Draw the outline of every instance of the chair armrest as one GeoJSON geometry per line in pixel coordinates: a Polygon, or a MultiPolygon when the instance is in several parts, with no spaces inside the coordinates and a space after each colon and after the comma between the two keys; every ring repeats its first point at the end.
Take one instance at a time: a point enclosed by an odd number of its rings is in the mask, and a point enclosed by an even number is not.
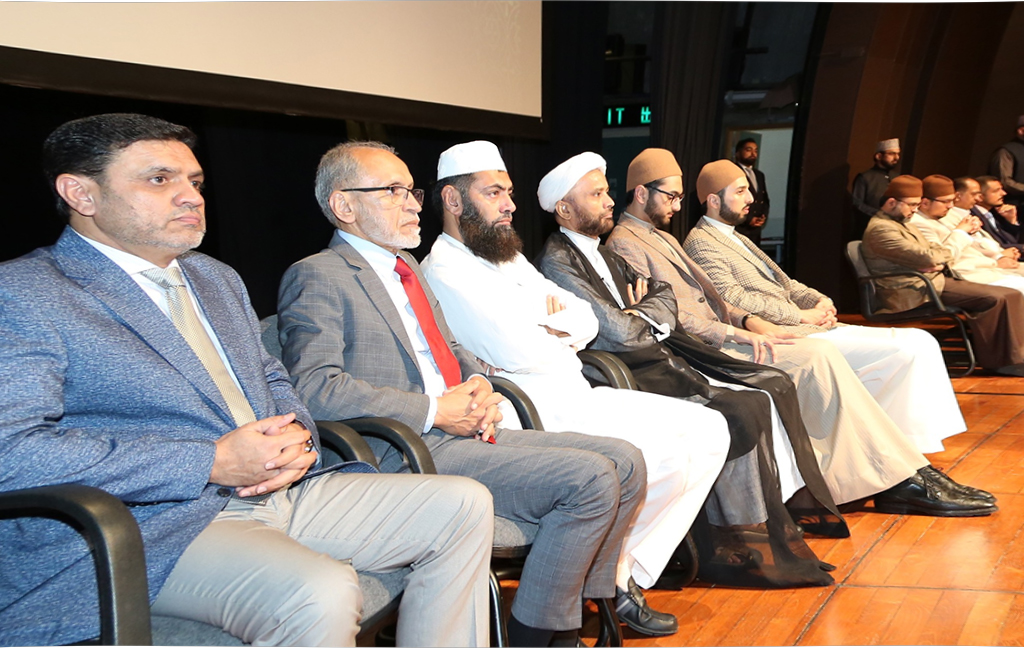
{"type": "Polygon", "coordinates": [[[379,466],[372,450],[360,434],[351,427],[341,422],[331,421],[316,421],[317,430],[322,443],[342,457],[346,461],[363,461],[377,468],[379,466]]]}
{"type": "Polygon", "coordinates": [[[137,523],[125,505],[115,497],[97,488],[73,484],[63,484],[0,493],[0,517],[47,517],[70,523],[83,535],[93,552],[97,575],[100,615],[100,643],[107,645],[152,645],[147,578],[143,542],[137,523]]]}
{"type": "Polygon", "coordinates": [[[429,450],[419,435],[408,426],[394,419],[378,417],[347,419],[344,423],[360,434],[385,441],[403,453],[408,461],[413,473],[430,474],[437,474],[437,470],[429,450]]]}
{"type": "Polygon", "coordinates": [[[604,377],[611,387],[623,389],[637,389],[637,385],[628,367],[616,356],[610,352],[587,349],[578,352],[578,356],[583,363],[597,369],[604,377]]]}
{"type": "Polygon", "coordinates": [[[904,271],[874,274],[858,277],[858,281],[862,282],[873,281],[876,279],[892,277],[917,277],[923,281],[931,299],[939,309],[946,311],[951,310],[942,301],[931,280],[921,272],[909,269],[904,271]]]}
{"type": "Polygon", "coordinates": [[[514,407],[524,429],[544,430],[538,410],[532,401],[522,388],[508,379],[496,376],[492,376],[488,378],[494,390],[509,400],[514,407]]]}

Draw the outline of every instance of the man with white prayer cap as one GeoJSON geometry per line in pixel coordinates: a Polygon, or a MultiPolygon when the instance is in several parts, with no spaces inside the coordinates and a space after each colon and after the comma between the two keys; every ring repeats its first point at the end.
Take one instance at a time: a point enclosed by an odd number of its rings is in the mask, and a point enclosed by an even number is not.
{"type": "MultiPolygon", "coordinates": [[[[441,154],[433,197],[435,209],[443,215],[443,231],[422,264],[425,276],[444,310],[455,337],[497,375],[508,378],[522,387],[534,402],[546,429],[571,429],[586,433],[621,438],[640,448],[648,467],[648,492],[623,546],[616,582],[616,605],[620,620],[636,631],[650,635],[674,634],[678,623],[672,615],[651,611],[639,587],[652,587],[686,534],[720,472],[729,450],[729,436],[724,416],[697,404],[640,392],[591,387],[582,373],[582,363],[576,354],[598,334],[598,321],[588,303],[544,278],[521,253],[521,242],[513,227],[512,183],[497,147],[488,142],[473,142],[453,147],[441,154]]],[[[575,162],[585,174],[597,155],[575,162]]]]}
{"type": "Polygon", "coordinates": [[[873,167],[857,175],[854,179],[851,192],[855,213],[856,230],[854,238],[860,238],[869,220],[878,212],[890,180],[897,175],[894,171],[900,160],[901,152],[899,139],[893,138],[877,142],[873,167]]]}

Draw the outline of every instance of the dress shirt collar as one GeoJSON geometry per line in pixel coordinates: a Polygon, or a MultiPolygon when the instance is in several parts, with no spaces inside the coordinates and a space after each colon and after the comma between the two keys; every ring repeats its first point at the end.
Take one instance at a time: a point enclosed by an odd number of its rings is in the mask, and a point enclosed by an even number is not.
{"type": "Polygon", "coordinates": [[[727,236],[734,239],[736,238],[735,233],[735,227],[705,215],[701,217],[706,223],[712,226],[727,236]]]}
{"type": "Polygon", "coordinates": [[[601,244],[599,238],[594,238],[568,229],[560,225],[560,231],[569,238],[578,249],[592,261],[599,256],[598,247],[601,244]]]}
{"type": "Polygon", "coordinates": [[[338,240],[343,240],[349,243],[371,266],[378,275],[384,277],[389,276],[395,272],[397,255],[382,247],[368,240],[353,234],[337,229],[334,235],[338,240]]]}
{"type": "MultiPolygon", "coordinates": [[[[130,275],[135,276],[143,271],[159,267],[149,261],[125,251],[109,246],[83,235],[72,228],[77,235],[111,260],[123,270],[130,275]]],[[[179,267],[176,258],[167,267],[179,267]]]]}
{"type": "Polygon", "coordinates": [[[623,211],[620,218],[628,218],[635,223],[638,224],[646,230],[653,233],[656,228],[653,223],[641,219],[629,213],[630,212],[623,211]]]}

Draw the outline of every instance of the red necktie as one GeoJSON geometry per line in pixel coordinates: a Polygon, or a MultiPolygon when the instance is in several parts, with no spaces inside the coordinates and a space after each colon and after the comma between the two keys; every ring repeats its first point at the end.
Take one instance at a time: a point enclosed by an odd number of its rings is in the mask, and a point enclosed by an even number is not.
{"type": "Polygon", "coordinates": [[[417,276],[406,262],[401,257],[397,257],[396,268],[415,315],[424,334],[434,360],[438,367],[445,381],[447,387],[452,387],[461,383],[461,369],[459,364],[446,341],[441,334],[429,303],[417,276]]]}

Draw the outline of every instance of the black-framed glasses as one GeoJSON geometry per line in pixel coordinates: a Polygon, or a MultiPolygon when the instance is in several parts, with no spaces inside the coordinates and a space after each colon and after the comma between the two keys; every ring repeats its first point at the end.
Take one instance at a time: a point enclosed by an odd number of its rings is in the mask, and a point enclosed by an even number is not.
{"type": "Polygon", "coordinates": [[[670,202],[680,202],[683,200],[685,193],[674,193],[665,191],[655,186],[645,185],[649,190],[656,191],[665,195],[669,197],[670,202]]]}
{"type": "Polygon", "coordinates": [[[411,189],[400,185],[392,185],[394,186],[380,187],[357,188],[341,189],[339,191],[369,192],[378,191],[385,191],[393,203],[397,205],[404,204],[410,193],[420,206],[424,204],[425,193],[423,189],[415,188],[411,189]]]}

